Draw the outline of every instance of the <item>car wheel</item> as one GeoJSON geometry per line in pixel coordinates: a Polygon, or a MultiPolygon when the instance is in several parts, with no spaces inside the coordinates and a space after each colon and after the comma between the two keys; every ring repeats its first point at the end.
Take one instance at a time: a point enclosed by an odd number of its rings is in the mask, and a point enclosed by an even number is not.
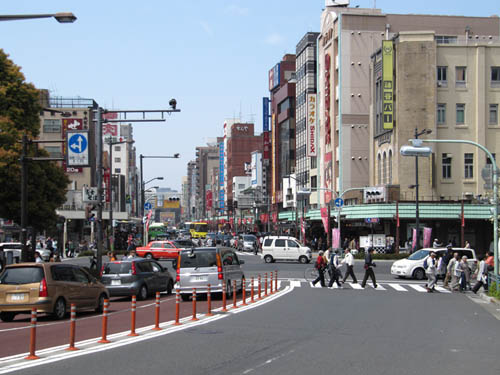
{"type": "Polygon", "coordinates": [[[188,294],[181,294],[181,297],[184,302],[185,302],[189,301],[190,297],[190,295],[188,294]]]}
{"type": "Polygon", "coordinates": [[[172,294],[173,286],[173,282],[171,279],[168,283],[167,287],[167,291],[166,289],[168,295],[171,295],[172,294]]]}
{"type": "Polygon", "coordinates": [[[272,263],[273,261],[273,257],[270,255],[266,255],[264,258],[265,263],[272,263]]]}
{"type": "Polygon", "coordinates": [[[101,294],[99,297],[98,304],[95,310],[96,313],[101,313],[103,312],[104,304],[104,300],[105,300],[107,296],[105,294],[101,294]]]}
{"type": "Polygon", "coordinates": [[[152,254],[151,253],[147,253],[146,255],[146,259],[154,259],[152,254]]]}
{"type": "Polygon", "coordinates": [[[16,313],[12,312],[3,312],[1,313],[0,314],[0,319],[4,322],[12,322],[14,319],[16,315],[16,313]]]}
{"type": "Polygon", "coordinates": [[[56,302],[54,306],[53,316],[58,320],[60,320],[64,318],[66,314],[66,303],[64,299],[63,298],[59,298],[56,302]]]}
{"type": "Polygon", "coordinates": [[[421,268],[417,268],[413,273],[413,277],[418,280],[423,280],[425,277],[425,271],[421,268]]]}
{"type": "Polygon", "coordinates": [[[306,264],[308,260],[309,259],[305,256],[300,256],[299,258],[299,262],[302,264],[306,264]]]}
{"type": "Polygon", "coordinates": [[[146,285],[142,285],[140,289],[139,288],[138,298],[139,300],[143,300],[147,299],[148,295],[148,290],[146,285]]]}

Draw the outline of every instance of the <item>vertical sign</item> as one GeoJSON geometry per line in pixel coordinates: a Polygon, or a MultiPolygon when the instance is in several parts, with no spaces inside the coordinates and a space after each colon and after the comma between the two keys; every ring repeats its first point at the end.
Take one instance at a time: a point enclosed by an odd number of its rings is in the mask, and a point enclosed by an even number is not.
{"type": "Polygon", "coordinates": [[[267,97],[263,97],[263,132],[268,132],[269,130],[269,98],[267,97]]]}
{"type": "Polygon", "coordinates": [[[325,126],[324,124],[325,132],[325,145],[331,144],[331,126],[330,111],[331,97],[330,78],[331,59],[330,54],[325,54],[325,65],[324,86],[325,84],[324,92],[325,92],[324,96],[325,118],[325,126]]]}
{"type": "Polygon", "coordinates": [[[393,85],[393,42],[389,40],[383,40],[382,45],[382,58],[383,72],[382,76],[383,86],[383,129],[393,129],[393,94],[394,90],[393,85]]]}
{"type": "MultiPolygon", "coordinates": [[[[62,120],[62,139],[67,140],[67,132],[77,130],[83,130],[83,119],[66,118],[62,120]]],[[[63,162],[63,169],[68,173],[80,173],[84,170],[80,167],[68,166],[66,162],[67,156],[67,147],[63,147],[63,156],[65,159],[63,162]]]]}
{"type": "Polygon", "coordinates": [[[272,140],[271,141],[272,149],[271,147],[272,169],[272,203],[275,204],[276,202],[276,142],[275,138],[276,138],[275,114],[273,112],[272,116],[271,125],[271,132],[272,130],[271,136],[272,140]]]}
{"type": "Polygon", "coordinates": [[[224,169],[224,142],[220,142],[219,145],[219,206],[220,210],[225,208],[225,204],[224,177],[225,172],[224,169]]]}
{"type": "Polygon", "coordinates": [[[316,94],[308,94],[307,97],[307,156],[309,157],[313,156],[317,156],[316,143],[316,133],[317,129],[316,124],[317,111],[316,94]]]}

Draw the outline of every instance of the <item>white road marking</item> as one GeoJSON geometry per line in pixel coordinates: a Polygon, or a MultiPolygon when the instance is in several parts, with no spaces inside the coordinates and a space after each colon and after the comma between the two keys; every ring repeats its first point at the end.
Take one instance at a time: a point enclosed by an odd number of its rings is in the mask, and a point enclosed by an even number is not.
{"type": "Polygon", "coordinates": [[[419,285],[415,284],[408,284],[408,286],[419,292],[427,292],[426,288],[423,287],[419,285]]]}
{"type": "Polygon", "coordinates": [[[402,291],[407,292],[407,290],[400,285],[395,283],[393,284],[386,284],[388,285],[394,289],[398,291],[402,291]]]}
{"type": "Polygon", "coordinates": [[[356,283],[346,283],[349,284],[353,289],[358,290],[363,290],[363,288],[360,284],[356,283]]]}
{"type": "Polygon", "coordinates": [[[435,289],[441,293],[451,293],[451,291],[440,286],[435,286],[435,289]]]}
{"type": "Polygon", "coordinates": [[[377,288],[374,288],[372,284],[367,284],[370,286],[374,289],[377,290],[386,291],[387,289],[383,287],[379,282],[377,285],[377,288]]]}
{"type": "MultiPolygon", "coordinates": [[[[290,283],[291,286],[294,287],[301,287],[301,283],[302,284],[300,281],[296,280],[291,280],[290,283]]],[[[280,280],[279,283],[281,282],[280,280]]]]}

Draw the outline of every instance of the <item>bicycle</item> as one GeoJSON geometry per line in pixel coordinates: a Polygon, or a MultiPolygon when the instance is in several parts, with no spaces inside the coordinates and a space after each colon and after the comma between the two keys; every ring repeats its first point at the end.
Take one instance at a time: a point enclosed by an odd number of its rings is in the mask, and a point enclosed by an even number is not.
{"type": "MultiPolygon", "coordinates": [[[[309,267],[304,271],[304,275],[305,279],[309,282],[312,282],[318,278],[319,272],[315,267],[309,267]]],[[[322,271],[324,274],[325,285],[328,285],[330,281],[330,275],[326,266],[322,271]]]]}

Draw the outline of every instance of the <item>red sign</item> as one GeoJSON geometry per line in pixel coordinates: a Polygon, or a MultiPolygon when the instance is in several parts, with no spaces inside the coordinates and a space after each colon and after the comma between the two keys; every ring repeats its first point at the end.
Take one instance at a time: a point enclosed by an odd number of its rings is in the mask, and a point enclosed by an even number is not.
{"type": "MultiPolygon", "coordinates": [[[[83,130],[83,119],[78,119],[66,118],[62,120],[63,127],[62,125],[62,139],[66,141],[67,133],[68,130],[83,130]]],[[[63,168],[66,173],[81,173],[84,169],[81,167],[66,167],[66,160],[62,161],[63,168]]],[[[63,147],[63,156],[65,160],[66,158],[66,151],[67,153],[66,147],[63,147]]]]}
{"type": "Polygon", "coordinates": [[[110,184],[111,182],[109,170],[105,170],[104,173],[104,183],[106,187],[106,202],[110,202],[110,184]]]}
{"type": "Polygon", "coordinates": [[[324,105],[325,107],[325,145],[329,145],[331,142],[331,135],[330,112],[331,93],[330,86],[330,71],[331,61],[330,54],[325,54],[325,77],[324,75],[325,93],[324,105]]]}
{"type": "Polygon", "coordinates": [[[263,132],[263,158],[267,160],[270,159],[271,150],[270,133],[269,131],[265,131],[267,132],[263,132]]]}
{"type": "Polygon", "coordinates": [[[273,223],[277,223],[278,219],[278,214],[277,212],[273,212],[272,215],[273,223]]]}
{"type": "Polygon", "coordinates": [[[206,193],[206,210],[210,210],[212,207],[213,202],[213,198],[212,191],[211,190],[207,190],[206,193]]]}
{"type": "Polygon", "coordinates": [[[118,117],[118,113],[116,112],[106,112],[108,113],[103,113],[102,117],[104,118],[102,119],[109,119],[107,120],[117,119],[118,117]]]}
{"type": "Polygon", "coordinates": [[[328,208],[321,208],[320,213],[321,211],[321,217],[324,227],[326,233],[328,234],[329,232],[329,221],[328,212],[328,208]]]}
{"type": "Polygon", "coordinates": [[[102,129],[103,135],[117,136],[118,134],[118,125],[115,124],[105,123],[102,125],[103,127],[102,129]]]}

